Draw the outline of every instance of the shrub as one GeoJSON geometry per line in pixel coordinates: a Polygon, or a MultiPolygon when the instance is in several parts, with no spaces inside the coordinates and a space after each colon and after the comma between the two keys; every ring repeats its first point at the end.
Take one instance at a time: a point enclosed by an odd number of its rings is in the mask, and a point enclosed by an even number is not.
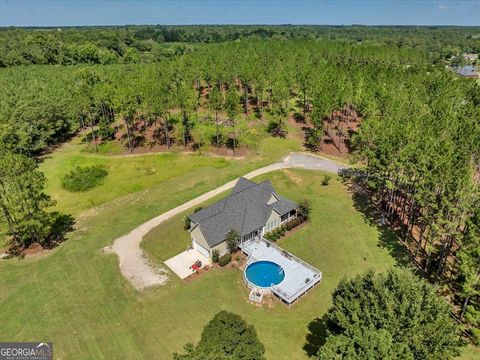
{"type": "Polygon", "coordinates": [[[230,253],[227,253],[225,254],[219,258],[218,263],[222,267],[230,263],[231,262],[232,256],[230,253]]]}
{"type": "Polygon", "coordinates": [[[311,204],[309,200],[308,199],[304,199],[301,203],[300,201],[298,212],[298,217],[304,221],[305,221],[309,220],[310,216],[311,208],[311,204]]]}
{"type": "Polygon", "coordinates": [[[473,328],[472,327],[471,332],[475,345],[479,346],[480,344],[480,330],[478,329],[473,328]]]}
{"type": "Polygon", "coordinates": [[[301,224],[303,221],[301,218],[296,218],[292,221],[294,222],[294,227],[295,227],[301,224]]]}
{"type": "Polygon", "coordinates": [[[274,231],[273,231],[269,234],[271,234],[271,240],[274,242],[276,242],[278,238],[277,233],[274,231]]]}
{"type": "Polygon", "coordinates": [[[267,128],[267,132],[269,133],[274,137],[286,138],[287,132],[284,125],[282,121],[270,121],[267,128]]]}
{"type": "Polygon", "coordinates": [[[173,354],[173,360],[213,359],[222,359],[265,360],[264,354],[265,349],[258,339],[256,331],[253,325],[249,325],[238,315],[224,311],[220,311],[204,328],[199,343],[195,346],[189,342],[184,346],[185,354],[173,354]]]}
{"type": "Polygon", "coordinates": [[[286,230],[290,231],[291,230],[296,227],[302,223],[302,219],[298,217],[296,218],[291,220],[285,224],[286,230]]]}
{"type": "Polygon", "coordinates": [[[219,261],[220,256],[219,251],[218,249],[214,249],[212,252],[212,262],[214,263],[218,263],[219,261]]]}
{"type": "Polygon", "coordinates": [[[274,230],[274,235],[275,233],[276,240],[280,239],[282,236],[281,230],[282,229],[278,228],[274,230]]]}
{"type": "Polygon", "coordinates": [[[323,186],[327,186],[329,183],[331,179],[331,176],[326,174],[327,175],[324,175],[321,181],[321,183],[323,186]]]}
{"type": "Polygon", "coordinates": [[[102,183],[104,179],[108,174],[108,171],[106,167],[101,165],[94,165],[96,166],[77,167],[73,169],[70,173],[66,174],[62,179],[62,187],[67,190],[73,192],[83,192],[89,190],[102,183]]]}
{"type": "Polygon", "coordinates": [[[273,230],[268,233],[264,235],[264,238],[270,241],[275,242],[282,237],[285,233],[286,232],[281,229],[283,228],[278,228],[274,230],[273,230]]]}
{"type": "Polygon", "coordinates": [[[191,226],[191,220],[190,216],[186,216],[184,219],[184,230],[189,230],[191,226]]]}
{"type": "Polygon", "coordinates": [[[232,253],[236,251],[238,247],[238,245],[240,241],[240,234],[235,230],[233,229],[229,231],[226,238],[227,248],[230,253],[232,253]]]}

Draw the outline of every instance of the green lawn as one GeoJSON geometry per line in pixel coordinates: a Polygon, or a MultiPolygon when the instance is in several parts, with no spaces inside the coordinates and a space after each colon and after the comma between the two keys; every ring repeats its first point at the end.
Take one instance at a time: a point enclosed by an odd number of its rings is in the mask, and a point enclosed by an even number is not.
{"type": "MultiPolygon", "coordinates": [[[[288,359],[305,357],[305,353],[302,348],[305,343],[309,322],[322,315],[330,304],[330,295],[332,290],[343,276],[351,276],[370,268],[383,270],[395,263],[388,250],[379,245],[377,229],[366,224],[361,214],[355,210],[350,197],[341,183],[334,181],[327,187],[320,185],[322,173],[294,170],[288,170],[258,177],[258,180],[270,179],[280,194],[298,201],[306,197],[312,200],[312,222],[291,236],[280,240],[280,245],[322,270],[323,278],[321,285],[305,297],[290,310],[278,302],[273,309],[259,309],[245,304],[247,293],[241,279],[242,273],[237,270],[214,270],[190,284],[185,284],[172,275],[171,290],[176,292],[177,303],[186,301],[183,294],[187,289],[207,280],[211,288],[206,292],[199,288],[197,296],[206,300],[198,302],[198,306],[189,304],[202,313],[206,311],[213,313],[219,309],[225,308],[238,313],[256,326],[260,339],[266,345],[268,358],[275,359],[283,358],[288,359]],[[223,292],[228,291],[228,296],[223,292]]],[[[184,213],[152,230],[146,237],[142,245],[154,261],[160,264],[170,257],[186,249],[189,243],[189,234],[182,229],[184,213]]]]}
{"type": "Polygon", "coordinates": [[[194,154],[188,155],[176,153],[168,153],[137,156],[115,156],[86,152],[86,146],[77,138],[64,145],[47,157],[40,167],[47,177],[47,191],[57,202],[56,209],[76,216],[92,208],[123,196],[154,188],[164,182],[186,175],[191,176],[190,184],[194,183],[194,179],[203,179],[207,182],[211,174],[220,179],[219,183],[225,182],[254,169],[277,161],[290,152],[301,150],[301,138],[300,129],[291,127],[289,138],[283,140],[276,138],[267,137],[262,140],[259,149],[260,156],[251,155],[245,159],[236,159],[194,154]],[[109,169],[109,174],[103,184],[89,191],[81,193],[72,193],[61,188],[61,178],[76,166],[88,166],[90,165],[104,165],[109,169]]]}
{"type": "MultiPolygon", "coordinates": [[[[272,308],[256,308],[246,302],[247,293],[237,269],[213,270],[187,285],[172,275],[168,285],[139,293],[119,273],[117,257],[103,253],[101,249],[146,220],[214,188],[232,178],[275,159],[296,148],[298,144],[295,139],[282,143],[275,139],[268,139],[263,145],[262,157],[237,161],[203,156],[155,155],[132,158],[117,158],[81,152],[81,145],[74,143],[60,149],[41,165],[49,180],[49,193],[60,195],[58,209],[70,210],[77,215],[77,228],[68,241],[50,253],[30,260],[14,259],[0,262],[0,339],[13,341],[38,340],[54,341],[56,358],[71,359],[170,359],[172,351],[180,351],[185,342],[198,340],[203,327],[217,311],[224,309],[239,313],[257,328],[260,339],[266,346],[268,359],[289,359],[306,357],[303,348],[310,321],[323,314],[330,304],[330,294],[340,278],[372,268],[382,270],[396,263],[387,240],[355,210],[353,201],[343,185],[335,180],[327,187],[319,186],[321,174],[297,170],[288,170],[263,176],[259,180],[269,177],[281,194],[296,200],[309,196],[313,204],[313,222],[291,237],[279,241],[281,245],[323,270],[322,284],[290,310],[279,302],[272,308]],[[103,162],[110,166],[110,176],[115,179],[88,193],[60,193],[59,177],[70,169],[76,161],[87,164],[103,162]],[[153,175],[142,174],[142,169],[158,166],[158,173],[153,175]],[[185,159],[199,161],[201,165],[191,167],[185,159]]],[[[182,229],[182,215],[149,233],[143,245],[157,263],[184,250],[188,242],[188,235],[182,229]]]]}

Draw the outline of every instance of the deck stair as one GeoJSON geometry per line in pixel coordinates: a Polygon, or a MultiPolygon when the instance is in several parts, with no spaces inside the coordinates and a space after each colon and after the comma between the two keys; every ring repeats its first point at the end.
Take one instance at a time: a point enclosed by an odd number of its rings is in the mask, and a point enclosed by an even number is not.
{"type": "Polygon", "coordinates": [[[258,288],[255,287],[251,289],[249,296],[249,300],[254,302],[261,303],[262,300],[264,295],[262,290],[261,292],[258,288]]]}

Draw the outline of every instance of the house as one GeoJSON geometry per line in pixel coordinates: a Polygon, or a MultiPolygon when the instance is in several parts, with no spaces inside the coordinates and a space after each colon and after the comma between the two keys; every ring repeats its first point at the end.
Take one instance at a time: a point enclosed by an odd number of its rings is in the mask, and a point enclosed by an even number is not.
{"type": "Polygon", "coordinates": [[[278,195],[269,180],[258,184],[242,177],[236,183],[229,196],[191,215],[191,225],[190,230],[192,242],[192,247],[207,257],[211,258],[213,250],[218,250],[221,256],[227,252],[226,236],[233,228],[240,234],[242,242],[250,239],[257,238],[289,221],[296,216],[297,204],[278,195]]]}
{"type": "Polygon", "coordinates": [[[471,78],[479,78],[480,76],[480,74],[476,67],[472,65],[466,65],[468,66],[457,67],[456,70],[457,74],[464,77],[471,78]]]}
{"type": "Polygon", "coordinates": [[[463,54],[464,59],[469,62],[475,62],[478,58],[478,54],[468,53],[464,53],[466,54],[463,54]]]}

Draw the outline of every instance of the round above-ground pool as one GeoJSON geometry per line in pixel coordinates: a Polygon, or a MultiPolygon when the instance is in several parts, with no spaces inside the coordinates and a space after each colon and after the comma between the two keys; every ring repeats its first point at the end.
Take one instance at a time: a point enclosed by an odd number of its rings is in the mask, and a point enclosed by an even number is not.
{"type": "Polygon", "coordinates": [[[268,261],[257,261],[252,263],[247,267],[245,271],[245,275],[248,281],[254,285],[259,287],[266,288],[271,287],[272,284],[276,285],[282,282],[285,277],[285,273],[282,267],[274,262],[268,261]]]}

